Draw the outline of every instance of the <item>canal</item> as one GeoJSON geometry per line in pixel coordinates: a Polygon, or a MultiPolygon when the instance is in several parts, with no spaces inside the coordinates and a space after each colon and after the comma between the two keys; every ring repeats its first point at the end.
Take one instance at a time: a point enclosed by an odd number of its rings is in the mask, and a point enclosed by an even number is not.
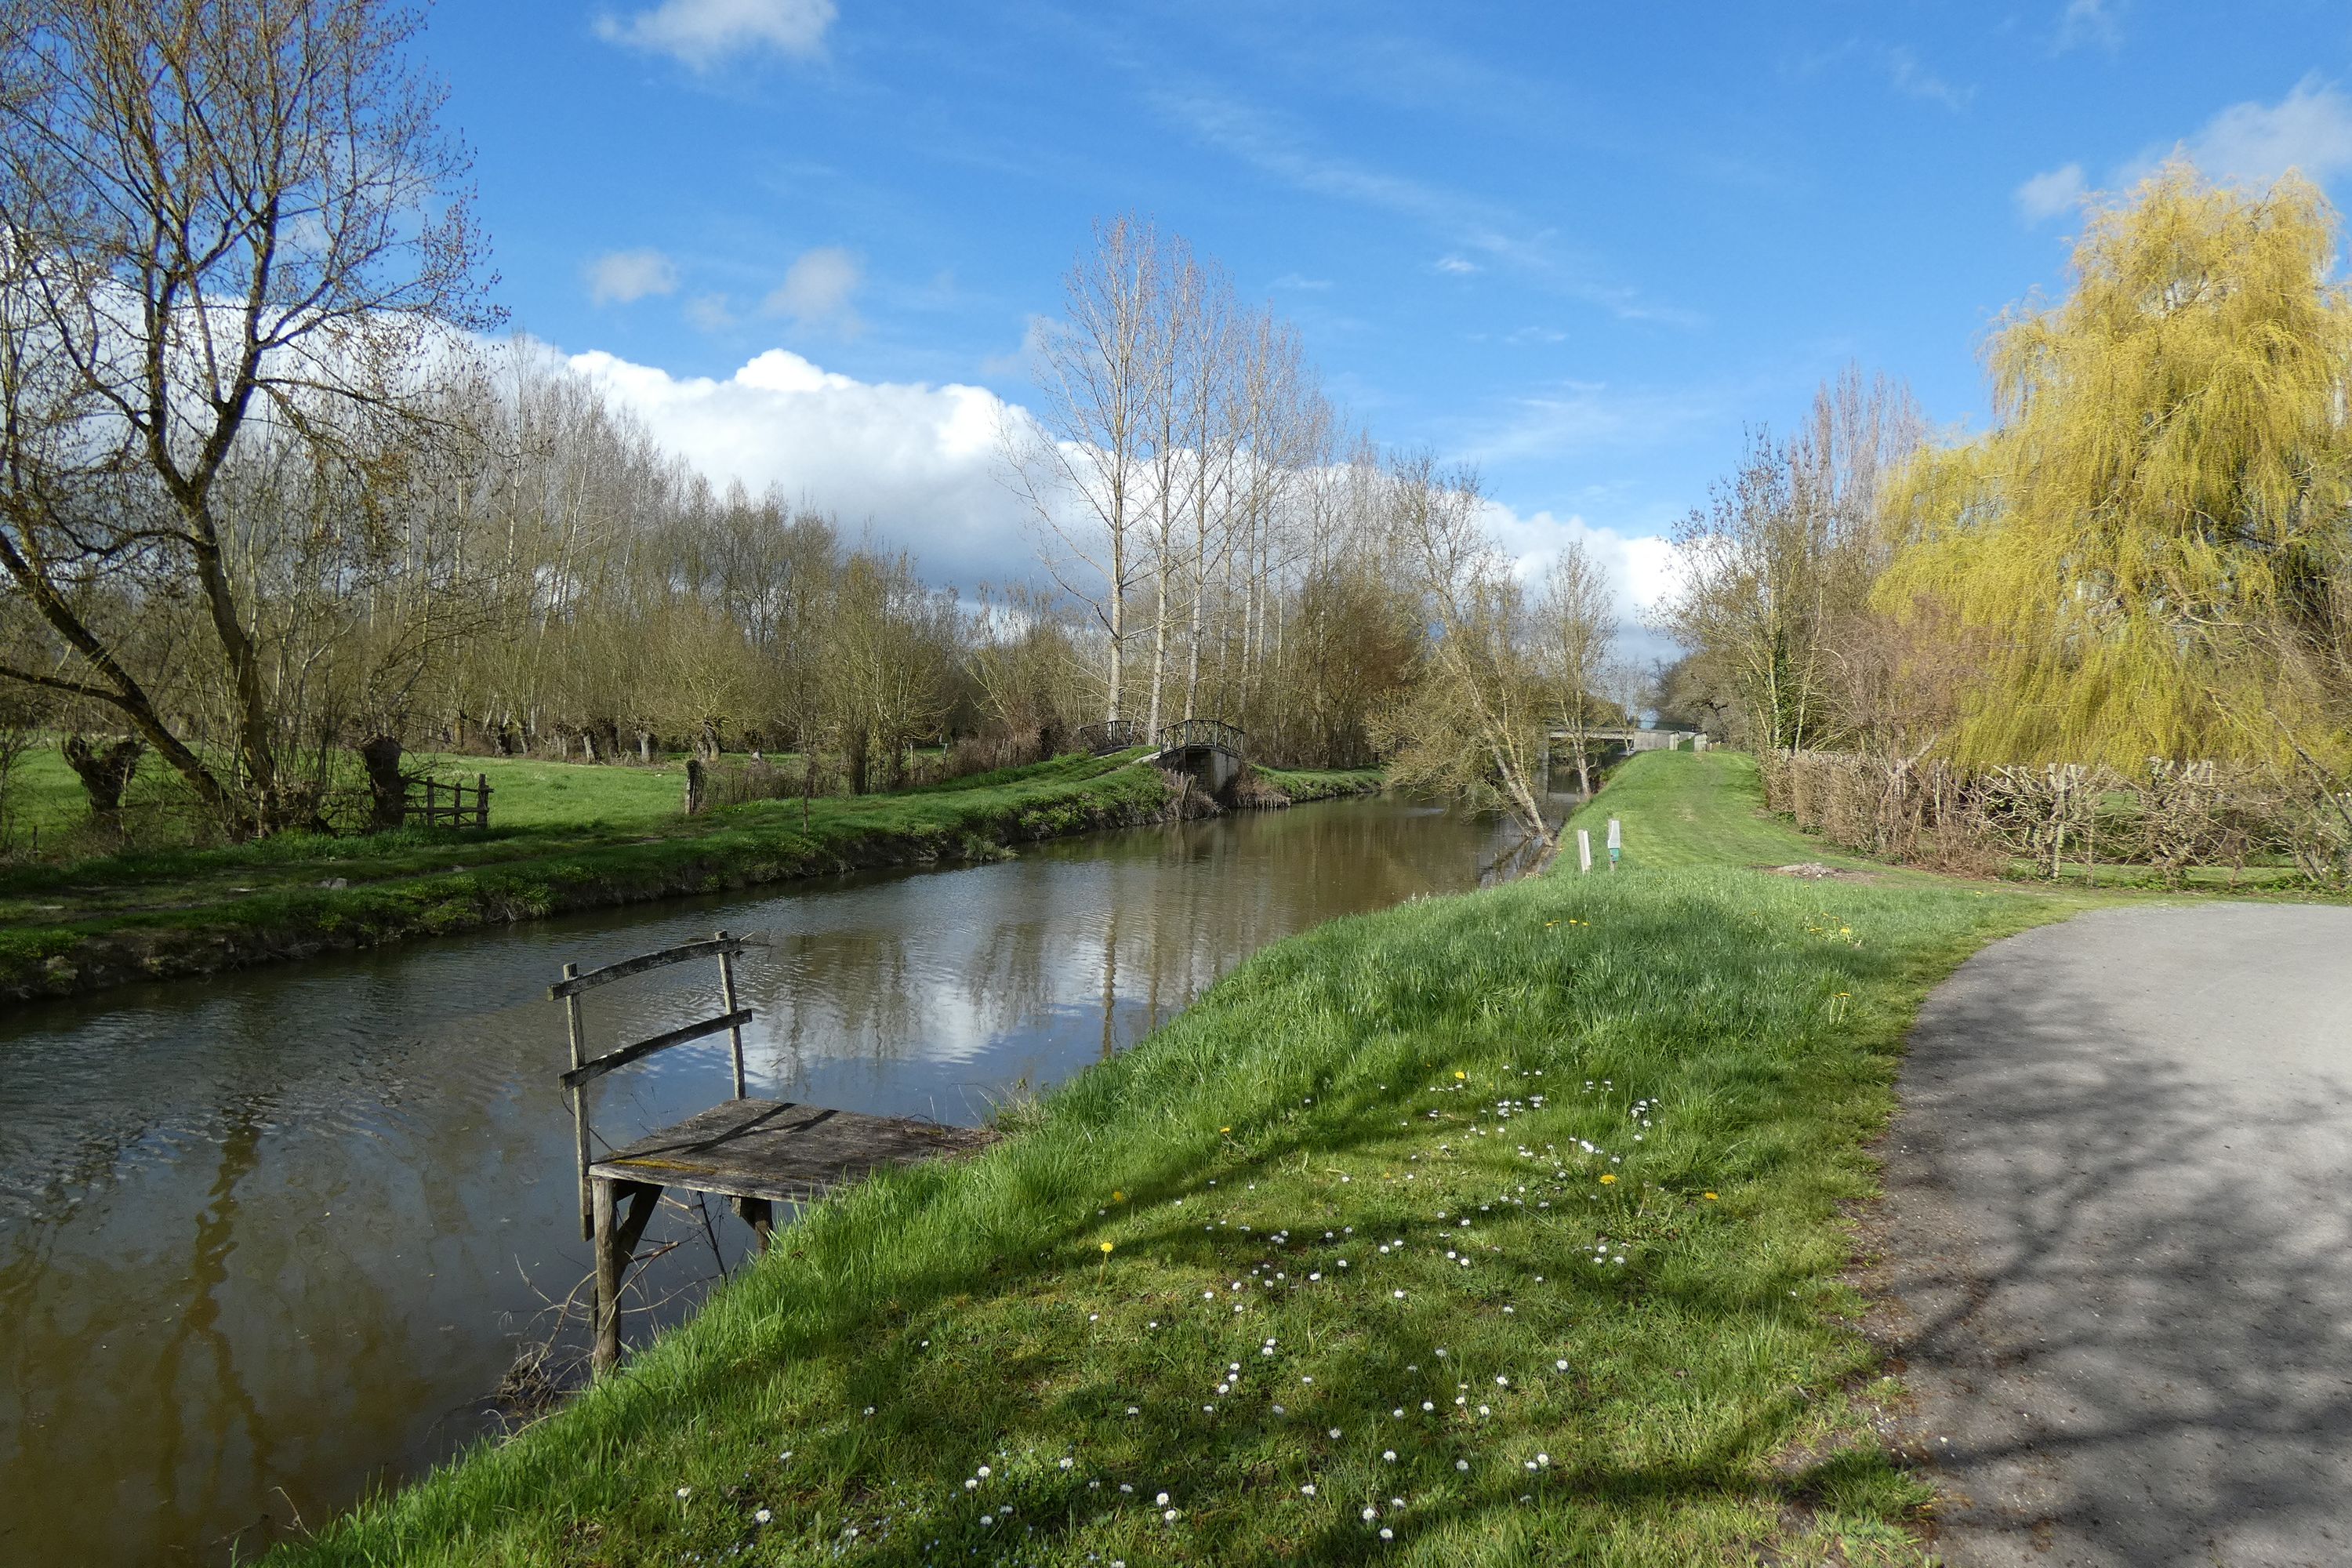
{"type": "MultiPolygon", "coordinates": [[[[1044,1090],[1149,1033],[1257,948],[1330,918],[1475,886],[1500,847],[1496,826],[1382,796],[1039,845],[1002,864],[810,880],[769,892],[601,912],[289,966],[16,1007],[0,1025],[0,1563],[226,1563],[526,1414],[576,1361],[590,1254],[578,1231],[569,1115],[555,1081],[566,1054],[562,1013],[544,994],[566,961],[586,968],[723,928],[770,939],[741,964],[752,1095],[971,1124],[1008,1096],[1044,1090]]],[[[729,1215],[665,1205],[646,1240],[670,1248],[644,1271],[630,1338],[687,1314],[711,1280],[742,1262],[743,1227],[729,1215]]],[[[612,1143],[715,1103],[730,1092],[723,1036],[598,1081],[593,1121],[612,1143]]],[[[698,963],[596,991],[588,1010],[593,1051],[718,1010],[716,965],[698,963]]]]}

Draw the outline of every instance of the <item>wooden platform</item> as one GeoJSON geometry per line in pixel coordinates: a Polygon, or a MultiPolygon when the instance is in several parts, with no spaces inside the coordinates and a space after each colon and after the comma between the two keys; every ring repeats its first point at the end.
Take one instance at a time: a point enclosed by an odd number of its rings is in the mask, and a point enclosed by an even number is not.
{"type": "Polygon", "coordinates": [[[993,1139],[984,1131],[749,1098],[732,1100],[615,1151],[589,1167],[592,1179],[701,1191],[737,1198],[806,1204],[832,1188],[855,1183],[879,1170],[906,1166],[931,1158],[978,1152],[993,1139]]]}

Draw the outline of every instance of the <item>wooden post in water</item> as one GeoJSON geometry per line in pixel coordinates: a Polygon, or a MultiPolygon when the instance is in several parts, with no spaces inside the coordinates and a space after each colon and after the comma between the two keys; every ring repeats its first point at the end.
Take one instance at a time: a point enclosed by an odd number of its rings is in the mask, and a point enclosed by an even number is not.
{"type": "MultiPolygon", "coordinates": [[[[741,1027],[740,1024],[730,1027],[734,1097],[740,1100],[746,1097],[746,1077],[741,1027]]],[[[723,949],[719,953],[722,979],[723,1011],[731,1016],[739,1010],[734,975],[733,954],[723,949]]],[[[715,940],[725,943],[729,939],[728,932],[722,929],[715,933],[715,940]]]]}
{"type": "Polygon", "coordinates": [[[613,1367],[619,1359],[619,1316],[618,1295],[622,1265],[618,1248],[613,1245],[614,1231],[614,1182],[600,1177],[593,1182],[593,1217],[592,1238],[594,1259],[594,1312],[592,1376],[600,1376],[613,1367]]]}
{"type": "MultiPolygon", "coordinates": [[[[583,1239],[593,1239],[595,1234],[589,1187],[590,1142],[589,1127],[584,1106],[585,1083],[573,1086],[571,1094],[572,1114],[574,1118],[580,1205],[583,1239]]],[[[586,1061],[581,998],[576,992],[565,996],[571,1064],[575,1070],[586,1061]]],[[[575,979],[579,972],[577,963],[565,963],[562,974],[566,980],[575,979]]]]}

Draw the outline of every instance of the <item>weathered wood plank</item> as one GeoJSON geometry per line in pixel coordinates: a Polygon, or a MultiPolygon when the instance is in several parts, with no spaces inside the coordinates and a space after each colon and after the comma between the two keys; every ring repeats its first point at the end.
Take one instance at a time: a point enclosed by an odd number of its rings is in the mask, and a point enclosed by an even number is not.
{"type": "Polygon", "coordinates": [[[650,970],[698,958],[740,955],[752,943],[744,938],[704,939],[656,952],[630,958],[584,973],[570,976],[551,987],[550,999],[560,999],[650,970]]]}
{"type": "Polygon", "coordinates": [[[615,1151],[592,1166],[592,1176],[604,1180],[650,1183],[736,1197],[802,1204],[881,1170],[909,1165],[932,1158],[973,1153],[994,1141],[994,1133],[976,1130],[782,1102],[738,1099],[615,1151]]]}
{"type": "Polygon", "coordinates": [[[727,1030],[739,1028],[756,1015],[751,1009],[739,1009],[720,1016],[684,1026],[658,1036],[622,1047],[562,1074],[560,1081],[567,1089],[577,1089],[604,1074],[672,1047],[727,1030]]]}

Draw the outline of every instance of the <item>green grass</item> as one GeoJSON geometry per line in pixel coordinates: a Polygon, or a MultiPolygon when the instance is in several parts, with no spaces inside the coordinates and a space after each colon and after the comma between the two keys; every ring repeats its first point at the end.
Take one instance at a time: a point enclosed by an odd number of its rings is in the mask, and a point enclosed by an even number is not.
{"type": "Polygon", "coordinates": [[[1578,821],[1623,820],[1629,865],[1616,876],[1565,873],[1335,922],[1264,951],[1164,1029],[1010,1120],[1008,1140],[975,1161],[889,1174],[816,1207],[699,1313],[558,1415],[281,1550],[280,1568],[399,1564],[1345,1563],[1671,1564],[1920,1562],[1914,1532],[1927,1490],[1884,1453],[1867,1421],[1880,1373],[1859,1334],[1841,1205],[1874,1191],[1865,1142],[1885,1122],[1904,1033],[1927,989],[1984,941],[2079,907],[2059,898],[1910,878],[1810,884],[1742,868],[1825,857],[1759,815],[1744,758],[1660,752],[1633,759],[1578,821]]]}
{"type": "Polygon", "coordinates": [[[803,826],[798,801],[761,801],[690,818],[657,811],[637,793],[664,775],[648,770],[509,761],[494,788],[516,790],[512,815],[496,795],[490,830],[409,829],[360,839],[289,835],[248,845],[113,856],[64,866],[26,865],[0,873],[0,994],[56,994],[151,975],[184,973],[604,905],[747,887],[842,867],[995,857],[1004,844],[1151,819],[1163,808],[1166,791],[1154,771],[1118,757],[1072,757],[901,795],[819,798],[803,826]]]}

